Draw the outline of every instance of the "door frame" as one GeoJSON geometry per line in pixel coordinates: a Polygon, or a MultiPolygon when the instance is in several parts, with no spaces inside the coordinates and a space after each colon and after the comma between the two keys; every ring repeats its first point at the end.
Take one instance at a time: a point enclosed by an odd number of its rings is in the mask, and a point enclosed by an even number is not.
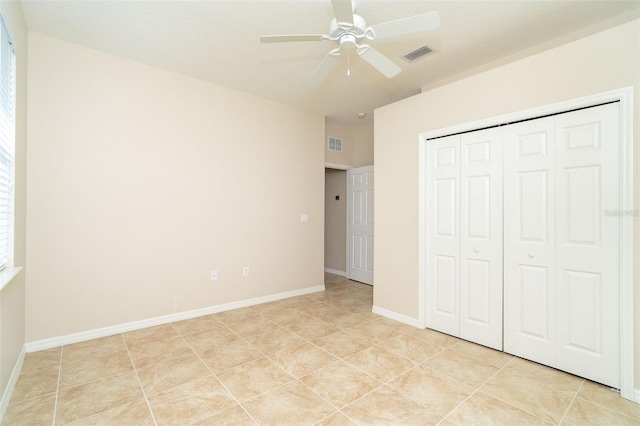
{"type": "MultiPolygon", "coordinates": [[[[344,188],[345,200],[346,202],[347,186],[347,178],[346,173],[349,169],[353,168],[352,166],[333,163],[325,162],[325,185],[326,183],[326,174],[327,170],[341,171],[345,172],[345,184],[344,188]]],[[[324,272],[329,273],[340,276],[346,277],[347,273],[347,264],[345,263],[344,271],[327,268],[325,262],[324,272]]],[[[325,227],[324,231],[325,241],[326,241],[327,228],[326,227],[326,208],[327,202],[325,197],[325,227]]],[[[347,215],[348,213],[345,207],[345,216],[343,219],[347,224],[347,215]]],[[[346,241],[347,231],[345,226],[344,240],[346,241]]],[[[325,194],[326,196],[326,188],[325,190],[325,194]]]]}
{"type": "Polygon", "coordinates": [[[597,105],[609,102],[620,101],[620,134],[621,138],[620,155],[620,316],[620,393],[623,398],[636,401],[634,377],[634,323],[633,240],[634,203],[633,184],[634,173],[633,154],[633,87],[626,87],[597,94],[471,122],[426,132],[419,134],[419,271],[418,324],[420,328],[426,328],[426,283],[427,279],[426,260],[427,237],[426,232],[427,189],[425,184],[427,168],[426,145],[431,139],[515,122],[597,105]]]}

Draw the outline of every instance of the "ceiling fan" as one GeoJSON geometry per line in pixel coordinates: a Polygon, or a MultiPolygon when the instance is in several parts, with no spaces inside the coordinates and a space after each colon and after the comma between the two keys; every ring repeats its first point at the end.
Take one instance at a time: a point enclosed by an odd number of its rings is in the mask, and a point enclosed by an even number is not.
{"type": "Polygon", "coordinates": [[[335,65],[339,56],[345,51],[349,54],[352,49],[361,57],[378,71],[390,79],[402,71],[395,63],[368,44],[361,44],[361,41],[370,41],[437,29],[440,25],[438,12],[431,12],[382,23],[367,27],[365,19],[356,13],[351,0],[331,0],[335,18],[330,22],[330,35],[320,34],[268,35],[259,37],[262,43],[303,42],[331,41],[339,45],[329,52],[317,68],[309,80],[314,83],[320,81],[335,65]]]}

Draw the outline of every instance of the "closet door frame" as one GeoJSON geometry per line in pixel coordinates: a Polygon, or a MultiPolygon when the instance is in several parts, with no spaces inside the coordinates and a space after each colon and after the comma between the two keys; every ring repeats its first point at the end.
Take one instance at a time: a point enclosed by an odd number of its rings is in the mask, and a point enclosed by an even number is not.
{"type": "Polygon", "coordinates": [[[427,244],[427,224],[426,220],[427,202],[429,195],[425,184],[427,171],[427,145],[432,139],[525,120],[597,105],[609,102],[620,102],[620,108],[620,227],[620,389],[622,398],[640,402],[640,395],[636,396],[634,381],[634,334],[633,323],[634,319],[633,282],[633,221],[634,217],[633,176],[633,87],[628,87],[516,112],[445,128],[419,134],[419,273],[418,324],[420,328],[426,328],[426,310],[427,280],[428,274],[426,262],[427,244]]]}

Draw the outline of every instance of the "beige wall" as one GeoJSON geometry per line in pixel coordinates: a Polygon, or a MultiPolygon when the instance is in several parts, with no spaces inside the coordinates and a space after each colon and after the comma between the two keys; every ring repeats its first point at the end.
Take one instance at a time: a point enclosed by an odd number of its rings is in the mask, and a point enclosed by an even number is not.
{"type": "Polygon", "coordinates": [[[328,120],[325,122],[325,162],[351,167],[360,167],[374,165],[374,151],[373,147],[374,137],[374,127],[372,121],[359,122],[354,124],[350,123],[344,123],[328,120]],[[343,152],[328,151],[327,141],[329,136],[341,138],[343,142],[343,152]]]}
{"type": "Polygon", "coordinates": [[[325,121],[325,138],[324,142],[325,148],[325,161],[328,163],[352,167],[354,163],[354,153],[353,128],[348,124],[327,120],[325,121]],[[342,152],[332,151],[328,149],[328,137],[336,137],[342,139],[342,152]]]}
{"type": "Polygon", "coordinates": [[[29,264],[26,298],[28,342],[191,310],[323,285],[324,183],[324,116],[168,72],[29,32],[28,222],[27,257],[29,264]],[[218,282],[210,281],[211,270],[218,270],[218,282]],[[250,276],[242,277],[242,266],[250,266],[250,276]],[[301,223],[301,213],[309,214],[308,223],[301,223]]]}
{"type": "MultiPolygon", "coordinates": [[[[20,2],[10,1],[0,1],[0,12],[8,28],[16,53],[16,71],[17,75],[16,100],[16,160],[14,244],[14,266],[25,267],[26,215],[26,165],[27,119],[26,115],[27,105],[27,32],[20,2]]],[[[25,342],[25,268],[0,292],[0,395],[3,394],[25,342]]]]}
{"type": "MultiPolygon", "coordinates": [[[[640,88],[640,21],[636,20],[611,29],[421,94],[376,110],[375,132],[376,184],[375,210],[376,214],[376,234],[375,257],[376,282],[374,296],[374,305],[411,317],[418,317],[418,135],[423,132],[563,101],[629,86],[634,86],[635,158],[635,197],[636,209],[640,203],[640,88]]],[[[640,355],[640,268],[635,269],[635,353],[640,355]]],[[[640,265],[640,218],[635,219],[635,265],[640,265]]],[[[635,365],[636,388],[640,388],[640,360],[635,365]]]]}
{"type": "Polygon", "coordinates": [[[374,125],[372,121],[355,126],[353,132],[354,145],[353,150],[353,165],[356,167],[362,167],[372,165],[374,165],[374,125]]]}
{"type": "Polygon", "coordinates": [[[346,171],[338,170],[326,169],[325,176],[325,231],[324,262],[325,268],[332,269],[336,271],[346,272],[346,171]],[[340,196],[340,200],[335,200],[336,196],[340,196]]]}

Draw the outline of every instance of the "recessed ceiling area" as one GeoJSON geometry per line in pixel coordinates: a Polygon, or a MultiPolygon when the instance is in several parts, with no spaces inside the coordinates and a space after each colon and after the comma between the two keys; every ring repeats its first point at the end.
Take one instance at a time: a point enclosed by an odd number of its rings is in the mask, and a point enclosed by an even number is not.
{"type": "Polygon", "coordinates": [[[308,80],[325,56],[335,45],[330,41],[263,44],[259,42],[260,35],[281,34],[328,34],[334,12],[330,0],[287,1],[204,0],[200,1],[111,1],[91,0],[79,1],[51,0],[43,1],[21,0],[29,30],[150,65],[322,113],[329,119],[347,123],[356,122],[359,111],[367,113],[365,120],[373,120],[373,109],[418,93],[424,88],[429,88],[458,79],[487,68],[586,36],[638,17],[640,1],[443,1],[359,0],[354,2],[356,11],[370,25],[434,11],[440,12],[440,27],[436,30],[375,41],[375,48],[401,68],[401,73],[389,80],[356,55],[341,55],[337,64],[320,83],[313,85],[308,80]],[[403,56],[425,45],[434,51],[414,62],[409,62],[403,56]]]}

